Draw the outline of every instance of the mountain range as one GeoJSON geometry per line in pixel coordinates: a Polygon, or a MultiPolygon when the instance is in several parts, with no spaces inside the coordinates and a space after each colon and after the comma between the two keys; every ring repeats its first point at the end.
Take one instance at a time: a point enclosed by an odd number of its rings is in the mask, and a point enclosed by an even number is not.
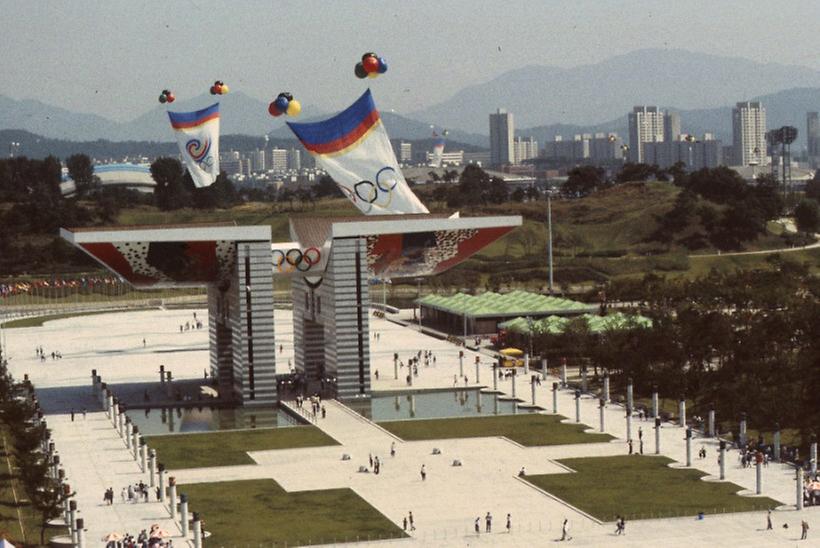
{"type": "MultiPolygon", "coordinates": [[[[736,101],[750,99],[762,101],[766,107],[769,127],[794,124],[800,131],[798,146],[805,136],[805,111],[820,110],[820,72],[806,67],[781,65],[679,50],[638,50],[597,63],[570,68],[530,66],[509,71],[487,82],[465,88],[443,102],[413,113],[408,116],[390,111],[381,112],[391,138],[417,140],[431,137],[431,122],[438,128],[449,128],[449,141],[480,147],[488,147],[488,114],[500,107],[507,108],[514,116],[521,135],[531,135],[541,142],[552,139],[557,133],[569,137],[577,133],[615,131],[627,137],[626,113],[636,104],[650,104],[680,112],[683,131],[699,135],[708,131],[727,142],[731,137],[731,108],[736,101]]],[[[163,106],[158,105],[129,122],[116,122],[94,114],[74,112],[33,100],[16,100],[0,95],[0,128],[25,130],[47,138],[72,141],[169,141],[173,138],[163,106]]],[[[206,94],[186,100],[179,99],[171,106],[175,110],[196,110],[219,100],[222,116],[221,133],[293,140],[282,118],[271,118],[267,113],[267,103],[238,91],[216,98],[206,94]]],[[[316,120],[328,115],[317,106],[304,105],[302,121],[316,120]]]]}

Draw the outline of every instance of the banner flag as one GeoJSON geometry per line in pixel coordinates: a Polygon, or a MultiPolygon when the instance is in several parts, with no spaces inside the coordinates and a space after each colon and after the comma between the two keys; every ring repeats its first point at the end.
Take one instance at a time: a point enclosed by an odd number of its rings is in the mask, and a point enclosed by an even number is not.
{"type": "Polygon", "coordinates": [[[399,167],[388,136],[368,89],[358,100],[345,110],[326,120],[313,123],[298,123],[288,122],[288,126],[316,160],[317,165],[328,173],[340,187],[343,193],[366,215],[428,213],[427,209],[409,187],[399,167]]]}
{"type": "Polygon", "coordinates": [[[443,136],[439,136],[436,132],[433,132],[433,138],[434,140],[431,167],[441,167],[445,145],[445,140],[443,136]]]}
{"type": "Polygon", "coordinates": [[[196,187],[205,187],[214,183],[219,173],[219,103],[215,103],[207,108],[193,112],[168,112],[171,125],[175,132],[182,157],[196,187]]]}

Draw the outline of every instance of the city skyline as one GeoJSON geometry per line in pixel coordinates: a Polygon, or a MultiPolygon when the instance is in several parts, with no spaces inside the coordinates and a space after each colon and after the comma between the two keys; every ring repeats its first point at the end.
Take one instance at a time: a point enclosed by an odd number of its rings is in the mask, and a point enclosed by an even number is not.
{"type": "MultiPolygon", "coordinates": [[[[147,9],[122,2],[95,3],[77,2],[69,5],[21,4],[0,0],[4,16],[0,26],[5,54],[0,66],[5,76],[0,93],[16,99],[28,98],[80,112],[93,112],[122,122],[153,107],[158,90],[171,85],[183,97],[199,95],[215,77],[231,83],[234,90],[262,99],[285,89],[300,90],[303,103],[329,110],[339,109],[364,84],[351,76],[353,64],[363,51],[375,50],[386,57],[394,73],[376,83],[385,108],[409,113],[430,106],[465,87],[490,80],[507,71],[531,65],[569,67],[592,64],[623,53],[645,48],[684,49],[717,55],[738,56],[757,61],[806,66],[820,71],[820,60],[780,40],[786,31],[796,43],[811,43],[811,30],[794,25],[778,8],[763,2],[750,2],[757,7],[739,12],[731,6],[697,2],[679,6],[660,2],[628,2],[628,7],[580,1],[570,6],[553,2],[488,17],[471,2],[392,4],[336,2],[329,5],[293,4],[274,7],[260,1],[228,5],[200,0],[183,3],[149,3],[147,9]],[[768,21],[765,31],[750,34],[744,30],[762,16],[768,21]],[[630,32],[650,25],[655,32],[630,32]],[[522,56],[519,43],[527,43],[527,54],[522,56]],[[542,23],[549,23],[550,33],[544,36],[542,23]]],[[[792,12],[820,16],[820,6],[810,2],[794,2],[792,12]]]]}

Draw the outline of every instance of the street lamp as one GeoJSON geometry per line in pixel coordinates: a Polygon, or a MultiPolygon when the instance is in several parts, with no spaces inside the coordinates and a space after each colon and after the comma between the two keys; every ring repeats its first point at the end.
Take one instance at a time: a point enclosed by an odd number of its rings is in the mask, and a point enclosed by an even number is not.
{"type": "Polygon", "coordinates": [[[421,277],[416,278],[417,286],[417,291],[418,313],[418,318],[420,332],[422,327],[422,317],[420,297],[420,286],[422,281],[421,277]]]}
{"type": "Polygon", "coordinates": [[[13,141],[9,143],[9,156],[10,158],[14,158],[16,153],[21,145],[21,144],[22,143],[13,141]]]}

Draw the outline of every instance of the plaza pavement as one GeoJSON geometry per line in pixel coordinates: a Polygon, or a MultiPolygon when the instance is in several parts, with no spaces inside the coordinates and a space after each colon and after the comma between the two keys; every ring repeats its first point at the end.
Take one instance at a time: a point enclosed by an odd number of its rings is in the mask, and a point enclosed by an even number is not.
{"type": "MultiPolygon", "coordinates": [[[[575,543],[594,546],[613,543],[625,546],[712,546],[729,542],[751,546],[792,545],[799,536],[799,520],[805,518],[814,524],[820,513],[812,508],[799,513],[789,510],[775,512],[775,532],[760,532],[766,517],[761,513],[708,516],[702,522],[689,518],[629,521],[626,537],[614,537],[612,524],[600,524],[514,477],[522,465],[530,474],[567,472],[552,461],[561,458],[626,454],[624,409],[611,404],[606,411],[606,431],[622,439],[608,443],[526,448],[499,437],[405,443],[335,402],[326,402],[328,416],[317,424],[343,446],[250,453],[258,465],[172,471],[181,483],[272,477],[288,491],[348,486],[398,525],[409,510],[414,512],[418,528],[410,539],[381,543],[385,545],[411,544],[445,546],[491,545],[534,546],[558,539],[561,519],[570,518],[575,543]],[[494,515],[494,534],[476,536],[472,531],[473,520],[489,511],[494,515]],[[380,475],[357,473],[358,465],[367,463],[367,453],[379,456],[384,466],[380,475]],[[513,515],[513,534],[502,532],[507,512],[513,515]],[[419,479],[420,464],[427,465],[427,481],[419,479]],[[397,456],[389,457],[390,443],[396,441],[397,456]],[[449,466],[455,457],[463,460],[463,467],[449,466]],[[352,455],[349,461],[340,460],[343,452],[352,455]],[[432,447],[440,448],[442,455],[432,455],[432,447]]],[[[72,487],[76,489],[81,516],[86,519],[90,544],[112,529],[137,533],[156,521],[177,536],[179,532],[159,503],[122,504],[119,497],[121,487],[145,477],[90,396],[90,371],[95,368],[106,383],[156,382],[160,363],[178,379],[200,379],[207,364],[207,329],[179,333],[179,325],[192,319],[192,310],[158,310],[79,317],[45,323],[44,327],[7,330],[12,372],[18,379],[28,372],[36,387],[72,487]],[[63,360],[35,360],[35,346],[62,352],[63,360]],[[102,506],[103,489],[114,486],[115,506],[102,506]],[[69,409],[89,409],[88,419],[68,420],[69,409]]],[[[431,350],[437,357],[435,365],[420,368],[412,389],[451,387],[458,370],[458,347],[385,320],[371,317],[371,328],[380,338],[370,340],[372,371],[380,370],[380,380],[371,379],[375,391],[407,389],[402,377],[393,380],[393,351],[404,361],[418,350],[431,350]]],[[[791,505],[794,501],[794,474],[784,467],[773,465],[764,470],[763,494],[791,505]]],[[[282,344],[276,370],[286,372],[293,355],[290,311],[276,311],[277,345],[282,344]]],[[[679,461],[684,459],[683,429],[666,424],[662,430],[661,453],[679,461]]],[[[754,469],[740,469],[734,450],[727,457],[727,479],[749,489],[754,489],[754,469]]],[[[712,440],[696,440],[693,453],[706,443],[708,459],[694,459],[692,465],[710,474],[717,474],[716,454],[712,440]]],[[[598,430],[597,398],[582,398],[581,421],[598,430]]],[[[646,453],[654,450],[654,434],[649,421],[643,422],[633,420],[633,438],[643,425],[646,453]]],[[[559,392],[559,412],[574,418],[574,403],[571,391],[559,392]]],[[[537,403],[551,410],[551,381],[549,377],[536,392],[537,403]]],[[[490,357],[480,355],[480,385],[492,385],[490,357]]],[[[466,351],[464,372],[475,385],[474,352],[466,351]]],[[[519,377],[518,397],[530,398],[529,377],[519,377]]],[[[510,381],[501,381],[498,388],[510,394],[510,381]]],[[[206,318],[205,310],[196,310],[199,319],[206,318]]]]}

